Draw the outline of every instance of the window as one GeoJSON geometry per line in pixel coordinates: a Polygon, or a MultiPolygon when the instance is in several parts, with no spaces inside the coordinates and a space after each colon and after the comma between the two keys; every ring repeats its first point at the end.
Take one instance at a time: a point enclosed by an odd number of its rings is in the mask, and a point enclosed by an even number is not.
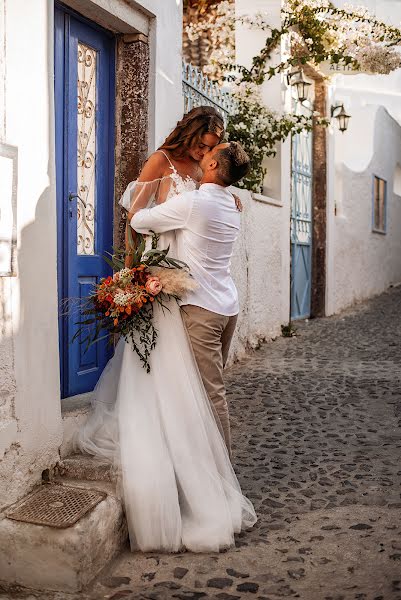
{"type": "Polygon", "coordinates": [[[373,190],[373,231],[381,233],[386,233],[386,200],[387,184],[385,180],[378,177],[374,175],[373,190]]]}

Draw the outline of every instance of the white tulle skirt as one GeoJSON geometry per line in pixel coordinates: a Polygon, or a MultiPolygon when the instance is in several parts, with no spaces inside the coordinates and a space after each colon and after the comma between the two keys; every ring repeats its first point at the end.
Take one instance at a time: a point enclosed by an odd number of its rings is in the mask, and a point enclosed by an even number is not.
{"type": "Polygon", "coordinates": [[[95,390],[93,411],[86,424],[78,433],[75,440],[76,449],[96,456],[105,457],[115,463],[119,474],[119,487],[125,508],[132,550],[174,552],[184,548],[196,552],[218,551],[234,545],[234,534],[252,526],[256,521],[255,511],[251,503],[242,493],[223,440],[215,421],[190,345],[178,305],[172,301],[169,306],[171,312],[163,313],[159,306],[155,306],[155,324],[158,331],[158,342],[151,356],[151,373],[147,374],[130,345],[123,340],[118,343],[114,357],[109,362],[95,390]]]}

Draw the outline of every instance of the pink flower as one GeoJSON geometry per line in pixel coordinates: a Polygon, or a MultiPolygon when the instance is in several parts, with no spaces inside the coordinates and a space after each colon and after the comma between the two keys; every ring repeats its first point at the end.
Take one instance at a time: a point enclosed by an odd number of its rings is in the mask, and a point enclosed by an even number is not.
{"type": "Polygon", "coordinates": [[[159,278],[157,277],[150,277],[147,279],[146,286],[146,291],[153,296],[155,296],[160,293],[162,289],[162,285],[159,278]]]}

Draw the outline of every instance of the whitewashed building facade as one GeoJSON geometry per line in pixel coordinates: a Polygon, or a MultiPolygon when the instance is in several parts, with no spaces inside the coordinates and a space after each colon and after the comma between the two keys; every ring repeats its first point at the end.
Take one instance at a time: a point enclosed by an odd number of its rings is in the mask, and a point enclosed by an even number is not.
{"type": "MultiPolygon", "coordinates": [[[[60,299],[81,294],[100,272],[80,269],[89,255],[88,265],[108,245],[101,240],[119,240],[121,216],[116,202],[128,181],[136,177],[146,155],[159,145],[183,113],[181,71],[182,7],[181,0],[65,0],[62,4],[51,0],[0,0],[0,510],[4,509],[23,496],[71,450],[71,434],[88,415],[88,396],[107,357],[90,357],[91,362],[76,363],[83,357],[72,356],[65,325],[60,317],[60,299]],[[88,94],[91,80],[98,82],[93,97],[88,94]],[[92,188],[94,172],[102,176],[92,188]],[[97,161],[97,170],[90,172],[92,160],[97,161]],[[92,111],[101,92],[103,100],[92,111]],[[80,92],[85,102],[79,107],[80,92]]],[[[233,273],[239,290],[242,308],[232,355],[239,357],[249,348],[278,335],[292,317],[329,315],[401,281],[401,74],[382,78],[355,76],[334,80],[328,90],[321,81],[315,81],[315,100],[329,112],[330,105],[343,100],[351,118],[349,130],[342,135],[334,124],[312,147],[312,139],[302,135],[298,145],[308,158],[307,186],[308,216],[302,244],[295,244],[290,232],[294,228],[294,144],[289,140],[283,143],[276,158],[269,161],[263,194],[240,193],[245,206],[242,231],[233,260],[233,273]],[[307,272],[295,271],[295,251],[302,245],[301,260],[310,260],[307,272]],[[300,279],[301,299],[297,298],[293,288],[295,277],[300,279]]],[[[293,107],[293,90],[278,76],[263,86],[266,104],[277,111],[293,107]]],[[[238,27],[236,33],[238,62],[246,65],[264,42],[264,34],[238,27]]],[[[276,0],[235,0],[238,14],[267,11],[274,25],[280,23],[280,2],[276,0]]],[[[391,14],[396,22],[401,20],[397,0],[368,3],[383,18],[391,14]]]]}
{"type": "MultiPolygon", "coordinates": [[[[343,103],[351,117],[348,131],[342,134],[334,128],[330,131],[328,143],[328,275],[327,314],[333,314],[350,305],[386,290],[391,285],[398,285],[401,280],[401,69],[387,75],[376,75],[338,76],[333,81],[329,92],[331,104],[343,103]]],[[[395,0],[364,0],[363,4],[380,19],[391,25],[399,27],[401,22],[401,4],[395,0]]],[[[342,6],[342,1],[335,4],[342,6]]]]}
{"type": "MultiPolygon", "coordinates": [[[[0,165],[1,205],[0,254],[0,509],[9,506],[41,480],[42,473],[57,463],[63,438],[62,397],[69,396],[68,368],[60,355],[68,358],[69,346],[59,327],[59,300],[69,294],[60,272],[68,279],[67,267],[74,270],[73,255],[78,256],[77,203],[71,196],[78,193],[77,183],[89,184],[77,167],[76,156],[81,147],[97,161],[96,153],[103,152],[97,171],[107,178],[110,194],[103,197],[111,220],[105,224],[96,221],[92,236],[100,233],[102,226],[110,239],[113,232],[113,189],[117,198],[127,181],[135,177],[139,165],[148,152],[160,143],[182,114],[181,57],[182,5],[175,0],[156,2],[152,0],[135,1],[72,0],[59,4],[49,0],[0,0],[0,165]],[[109,43],[108,81],[102,79],[100,57],[97,63],[98,72],[88,71],[78,76],[89,117],[91,97],[84,91],[92,76],[98,84],[97,94],[109,94],[95,109],[105,111],[89,124],[79,125],[76,76],[82,53],[98,43],[105,43],[98,56],[105,54],[109,43]],[[84,136],[105,131],[108,125],[108,138],[95,137],[87,143],[84,136]],[[73,220],[76,236],[60,238],[70,226],[69,219],[73,220]],[[68,88],[74,101],[69,105],[64,93],[68,88]],[[75,139],[66,135],[67,124],[74,131],[75,139]],[[62,162],[70,151],[72,157],[68,165],[62,162]],[[65,78],[56,97],[61,76],[65,78]]],[[[105,180],[98,180],[96,193],[102,193],[105,180]]],[[[91,214],[86,213],[84,227],[91,227],[91,214]]],[[[96,252],[102,251],[102,242],[95,240],[96,252]]],[[[119,212],[114,208],[114,223],[118,226],[119,212]]],[[[89,195],[85,204],[92,203],[89,195]]]]}

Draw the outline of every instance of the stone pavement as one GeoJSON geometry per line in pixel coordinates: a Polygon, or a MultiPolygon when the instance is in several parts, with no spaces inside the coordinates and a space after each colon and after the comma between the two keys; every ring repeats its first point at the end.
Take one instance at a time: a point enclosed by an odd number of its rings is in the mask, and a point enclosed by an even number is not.
{"type": "Polygon", "coordinates": [[[226,373],[232,417],[235,467],[244,491],[254,503],[259,519],[254,529],[238,536],[236,548],[221,554],[122,554],[106,572],[84,593],[78,596],[56,594],[51,597],[58,600],[66,598],[129,600],[227,600],[299,598],[307,600],[401,600],[401,290],[401,286],[336,317],[326,318],[297,324],[298,336],[291,338],[281,338],[266,344],[226,373]]]}

